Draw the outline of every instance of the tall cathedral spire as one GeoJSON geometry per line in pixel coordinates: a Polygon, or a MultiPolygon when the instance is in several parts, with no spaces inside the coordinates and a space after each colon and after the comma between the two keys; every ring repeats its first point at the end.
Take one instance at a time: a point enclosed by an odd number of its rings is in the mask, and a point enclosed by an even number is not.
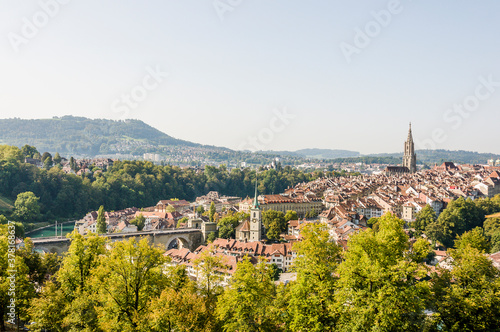
{"type": "Polygon", "coordinates": [[[416,155],[414,149],[414,144],[412,136],[411,123],[410,121],[409,128],[408,137],[406,143],[405,141],[404,146],[403,167],[407,167],[408,171],[412,173],[416,172],[416,155]]]}

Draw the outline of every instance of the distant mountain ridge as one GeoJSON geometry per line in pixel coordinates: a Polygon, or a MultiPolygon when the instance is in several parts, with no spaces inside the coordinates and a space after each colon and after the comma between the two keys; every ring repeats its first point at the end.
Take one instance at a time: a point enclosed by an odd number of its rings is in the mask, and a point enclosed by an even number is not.
{"type": "Polygon", "coordinates": [[[82,117],[65,116],[49,119],[42,119],[28,120],[15,118],[11,119],[0,119],[0,143],[21,146],[25,144],[36,146],[39,151],[59,152],[66,155],[93,155],[119,153],[123,152],[127,149],[132,150],[152,148],[154,153],[154,146],[181,146],[198,147],[202,145],[174,138],[154,128],[139,120],[124,120],[90,119],[82,117]]]}

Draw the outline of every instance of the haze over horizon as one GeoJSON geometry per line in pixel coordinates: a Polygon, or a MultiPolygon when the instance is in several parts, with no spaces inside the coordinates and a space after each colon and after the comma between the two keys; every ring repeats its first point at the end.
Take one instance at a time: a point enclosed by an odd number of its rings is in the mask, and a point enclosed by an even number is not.
{"type": "Polygon", "coordinates": [[[149,1],[145,3],[52,0],[24,1],[5,0],[0,10],[0,52],[5,60],[0,63],[0,118],[46,118],[68,115],[113,119],[136,118],[173,137],[198,143],[235,149],[260,147],[264,150],[297,150],[307,148],[340,149],[358,151],[363,154],[401,152],[411,120],[416,147],[500,153],[497,143],[500,97],[499,44],[494,42],[500,23],[497,18],[500,3],[491,0],[478,3],[416,1],[359,1],[355,3],[335,1],[321,1],[313,5],[296,0],[256,1],[149,1]]]}

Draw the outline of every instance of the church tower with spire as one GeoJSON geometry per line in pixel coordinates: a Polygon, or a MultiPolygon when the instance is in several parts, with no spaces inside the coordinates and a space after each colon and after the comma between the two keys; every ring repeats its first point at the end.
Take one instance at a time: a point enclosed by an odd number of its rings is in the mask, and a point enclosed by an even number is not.
{"type": "Polygon", "coordinates": [[[255,191],[255,195],[253,204],[250,210],[250,241],[261,241],[262,237],[262,228],[261,213],[260,206],[258,201],[257,188],[257,177],[256,175],[255,191]]]}
{"type": "Polygon", "coordinates": [[[403,167],[405,167],[410,171],[408,172],[412,173],[416,172],[416,155],[414,149],[414,144],[412,136],[411,123],[410,123],[408,135],[408,137],[404,145],[403,167]]]}

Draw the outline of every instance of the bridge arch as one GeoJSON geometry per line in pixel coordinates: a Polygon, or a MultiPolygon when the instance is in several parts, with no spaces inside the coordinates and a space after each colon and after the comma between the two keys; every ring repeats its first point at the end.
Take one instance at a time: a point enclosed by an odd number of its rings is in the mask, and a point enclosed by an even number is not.
{"type": "Polygon", "coordinates": [[[181,236],[173,236],[166,245],[166,250],[175,249],[186,248],[190,249],[191,245],[190,241],[181,236]]]}

